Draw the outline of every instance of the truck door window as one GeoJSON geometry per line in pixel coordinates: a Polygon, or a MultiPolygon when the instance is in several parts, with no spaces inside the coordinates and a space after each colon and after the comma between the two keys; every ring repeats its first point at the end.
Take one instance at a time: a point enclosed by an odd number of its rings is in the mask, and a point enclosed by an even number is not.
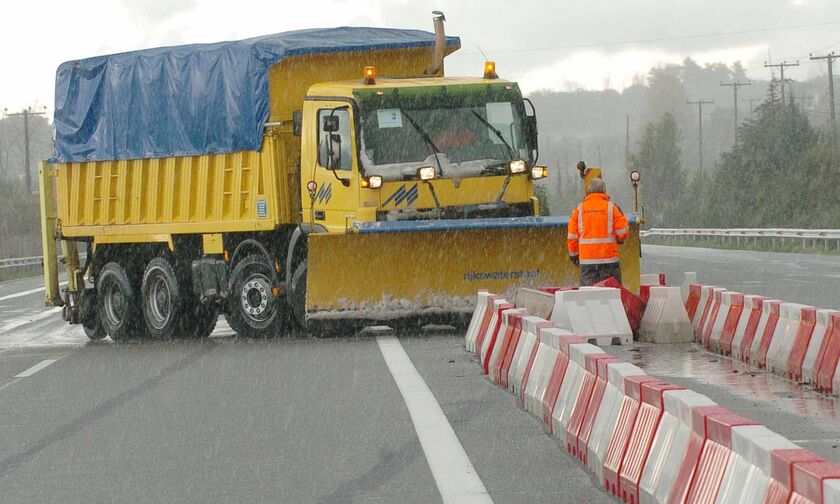
{"type": "Polygon", "coordinates": [[[332,135],[333,150],[340,153],[340,158],[336,168],[340,170],[352,170],[352,141],[350,133],[350,115],[348,110],[344,109],[319,109],[318,114],[318,164],[322,167],[328,167],[328,155],[330,136],[332,135]],[[324,118],[331,115],[338,119],[339,126],[338,131],[332,132],[328,132],[324,130],[324,118]]]}

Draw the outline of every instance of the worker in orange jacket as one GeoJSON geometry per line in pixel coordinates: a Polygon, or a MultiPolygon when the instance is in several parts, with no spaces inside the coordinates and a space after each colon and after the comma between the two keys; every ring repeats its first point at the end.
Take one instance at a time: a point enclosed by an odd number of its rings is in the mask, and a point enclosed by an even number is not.
{"type": "Polygon", "coordinates": [[[618,246],[624,242],[629,235],[629,223],[621,209],[607,196],[605,182],[600,177],[591,180],[587,189],[587,194],[580,205],[574,209],[569,220],[567,242],[570,260],[580,267],[580,286],[590,286],[612,277],[621,282],[618,246]]]}

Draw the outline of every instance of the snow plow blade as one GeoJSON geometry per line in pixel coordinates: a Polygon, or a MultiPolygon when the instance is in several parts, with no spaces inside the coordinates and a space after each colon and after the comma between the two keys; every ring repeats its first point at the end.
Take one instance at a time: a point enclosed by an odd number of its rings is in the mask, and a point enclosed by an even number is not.
{"type": "MultiPolygon", "coordinates": [[[[472,312],[477,290],[484,289],[513,297],[516,287],[564,286],[578,284],[578,269],[569,261],[566,247],[567,217],[522,217],[510,218],[383,222],[357,224],[346,235],[309,234],[309,242],[306,303],[307,320],[332,319],[351,319],[382,322],[407,317],[418,317],[431,321],[446,321],[472,312]]],[[[624,286],[636,294],[639,290],[640,252],[638,225],[631,217],[631,237],[620,248],[624,286]]]]}

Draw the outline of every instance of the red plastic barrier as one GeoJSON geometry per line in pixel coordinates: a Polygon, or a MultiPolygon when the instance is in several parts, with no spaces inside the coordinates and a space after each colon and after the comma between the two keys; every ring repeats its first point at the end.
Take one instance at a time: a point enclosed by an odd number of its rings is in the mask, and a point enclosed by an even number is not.
{"type": "Polygon", "coordinates": [[[623,287],[616,279],[612,277],[594,285],[598,287],[607,287],[620,289],[621,301],[628,319],[631,329],[635,335],[637,334],[641,323],[641,319],[644,311],[644,303],[642,299],[623,287]]]}
{"type": "Polygon", "coordinates": [[[700,299],[700,292],[701,284],[689,284],[689,291],[685,306],[688,317],[691,321],[694,319],[698,306],[700,299]]]}
{"type": "Polygon", "coordinates": [[[823,343],[818,360],[815,389],[830,392],[832,391],[832,382],[837,365],[840,358],[840,314],[831,314],[830,328],[825,337],[823,343]]]}
{"type": "Polygon", "coordinates": [[[578,441],[582,426],[589,406],[593,396],[593,392],[598,372],[599,361],[614,362],[622,362],[621,360],[609,354],[604,353],[602,354],[589,354],[585,355],[585,372],[582,379],[582,384],[575,404],[571,413],[566,433],[566,445],[567,451],[575,457],[580,459],[580,450],[587,451],[585,443],[581,449],[578,441]]]}
{"type": "Polygon", "coordinates": [[[719,315],[720,309],[722,305],[722,294],[725,290],[720,290],[714,292],[714,301],[708,318],[705,322],[701,336],[700,342],[705,348],[709,348],[710,340],[713,328],[716,320],[719,315]]]}
{"type": "Polygon", "coordinates": [[[840,478],[840,467],[830,462],[824,460],[818,461],[804,462],[793,466],[793,482],[792,489],[793,493],[790,500],[790,504],[807,504],[816,503],[821,504],[824,502],[823,489],[823,480],[840,478]]]}
{"type": "Polygon", "coordinates": [[[706,418],[706,440],[693,477],[685,503],[708,503],[715,502],[726,468],[731,451],[731,442],[732,428],[737,426],[758,425],[758,423],[730,412],[709,414],[706,418]]]}
{"type": "MultiPolygon", "coordinates": [[[[502,312],[506,310],[516,308],[512,303],[503,303],[498,306],[496,323],[489,335],[490,339],[488,343],[486,354],[481,356],[481,346],[477,348],[477,353],[482,359],[482,369],[484,374],[489,374],[489,361],[493,351],[493,347],[498,337],[498,334],[503,321],[502,312]]],[[[482,347],[484,342],[482,341],[482,347]]]]}
{"type": "Polygon", "coordinates": [[[623,362],[617,359],[602,359],[597,362],[597,370],[595,382],[593,386],[592,395],[583,418],[578,436],[577,450],[579,459],[584,465],[588,465],[588,443],[597,413],[600,407],[606,388],[608,377],[608,365],[612,363],[623,362]]]}
{"type": "Polygon", "coordinates": [[[768,319],[761,339],[757,357],[756,358],[759,368],[763,370],[766,366],[766,356],[776,328],[780,315],[780,311],[781,301],[775,300],[767,302],[771,303],[768,319]]]}
{"type": "Polygon", "coordinates": [[[718,406],[706,406],[692,409],[692,431],[684,457],[680,464],[680,468],[669,496],[669,504],[683,504],[692,483],[693,477],[699,463],[707,437],[706,417],[710,415],[720,415],[730,413],[725,408],[718,406]]]}
{"type": "Polygon", "coordinates": [[[552,416],[559,393],[568,367],[570,356],[569,349],[569,345],[574,344],[586,343],[587,339],[577,336],[561,336],[560,341],[560,350],[542,400],[543,410],[543,418],[545,426],[548,432],[552,434],[553,428],[552,416]]]}
{"type": "Polygon", "coordinates": [[[741,343],[740,353],[742,362],[749,363],[750,359],[750,350],[755,337],[757,329],[761,316],[763,308],[763,303],[770,300],[763,297],[755,297],[753,301],[750,314],[743,339],[741,343]]]}
{"type": "Polygon", "coordinates": [[[513,331],[509,339],[508,349],[505,353],[504,357],[499,369],[499,379],[497,383],[503,388],[507,389],[509,384],[509,371],[512,360],[515,356],[515,352],[522,333],[522,318],[526,315],[522,314],[516,314],[511,316],[513,327],[513,331]]]}
{"type": "Polygon", "coordinates": [[[503,298],[498,295],[490,295],[487,300],[488,309],[485,311],[484,316],[477,333],[475,345],[475,354],[477,358],[479,357],[484,338],[488,329],[494,313],[493,309],[494,301],[503,298]]]}
{"type": "Polygon", "coordinates": [[[794,467],[799,464],[805,463],[822,461],[823,459],[812,452],[808,450],[799,448],[793,449],[783,449],[771,451],[771,472],[768,492],[764,502],[766,504],[786,504],[789,502],[793,488],[793,477],[794,467]]]}
{"type": "Polygon", "coordinates": [[[700,337],[704,331],[704,327],[714,304],[714,287],[707,287],[707,290],[712,289],[707,298],[702,309],[700,318],[697,324],[696,329],[695,340],[700,342],[700,337]]]}
{"type": "Polygon", "coordinates": [[[730,301],[731,303],[723,327],[719,342],[719,352],[724,355],[731,355],[731,346],[740,317],[744,308],[744,295],[740,293],[731,293],[730,301]]]}
{"type": "Polygon", "coordinates": [[[641,404],[633,431],[628,442],[626,453],[621,467],[619,485],[620,498],[626,503],[635,504],[639,503],[639,483],[664,409],[663,394],[669,390],[682,390],[683,387],[663,382],[648,382],[641,384],[640,392],[641,404]]]}
{"type": "Polygon", "coordinates": [[[496,356],[496,359],[491,361],[489,365],[490,375],[491,380],[498,385],[500,377],[500,365],[504,360],[514,329],[512,321],[512,312],[504,313],[504,321],[502,325],[505,329],[504,333],[500,335],[496,345],[500,346],[499,351],[496,356]]]}
{"type": "Polygon", "coordinates": [[[621,471],[621,465],[625,456],[629,440],[635,425],[641,402],[641,384],[650,382],[663,383],[660,379],[647,375],[624,377],[624,395],[620,408],[618,418],[604,457],[603,481],[606,491],[616,496],[620,496],[619,481],[619,475],[621,471]]]}
{"type": "Polygon", "coordinates": [[[788,359],[787,370],[787,375],[790,380],[802,381],[802,367],[816,324],[816,313],[817,309],[813,307],[807,307],[802,309],[801,313],[800,324],[788,359]]]}
{"type": "Polygon", "coordinates": [[[653,286],[642,284],[644,285],[640,285],[640,292],[639,297],[644,305],[645,305],[649,302],[650,294],[650,288],[653,286]]]}

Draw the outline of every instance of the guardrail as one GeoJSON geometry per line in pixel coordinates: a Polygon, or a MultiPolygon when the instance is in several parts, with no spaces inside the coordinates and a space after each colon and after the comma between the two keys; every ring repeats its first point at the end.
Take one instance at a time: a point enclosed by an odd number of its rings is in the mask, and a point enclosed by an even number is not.
{"type": "Polygon", "coordinates": [[[672,229],[662,228],[653,228],[649,230],[641,231],[640,236],[645,237],[657,237],[676,238],[680,241],[703,239],[710,238],[714,241],[738,245],[752,243],[757,244],[759,240],[771,240],[771,244],[783,243],[789,240],[800,240],[802,247],[817,247],[819,242],[828,251],[834,241],[834,247],[840,250],[840,229],[803,229],[781,228],[731,228],[727,229],[699,228],[672,229]]]}
{"type": "Polygon", "coordinates": [[[17,258],[7,259],[0,259],[0,269],[4,269],[17,268],[31,266],[38,266],[42,264],[42,256],[34,256],[32,257],[17,258]]]}

